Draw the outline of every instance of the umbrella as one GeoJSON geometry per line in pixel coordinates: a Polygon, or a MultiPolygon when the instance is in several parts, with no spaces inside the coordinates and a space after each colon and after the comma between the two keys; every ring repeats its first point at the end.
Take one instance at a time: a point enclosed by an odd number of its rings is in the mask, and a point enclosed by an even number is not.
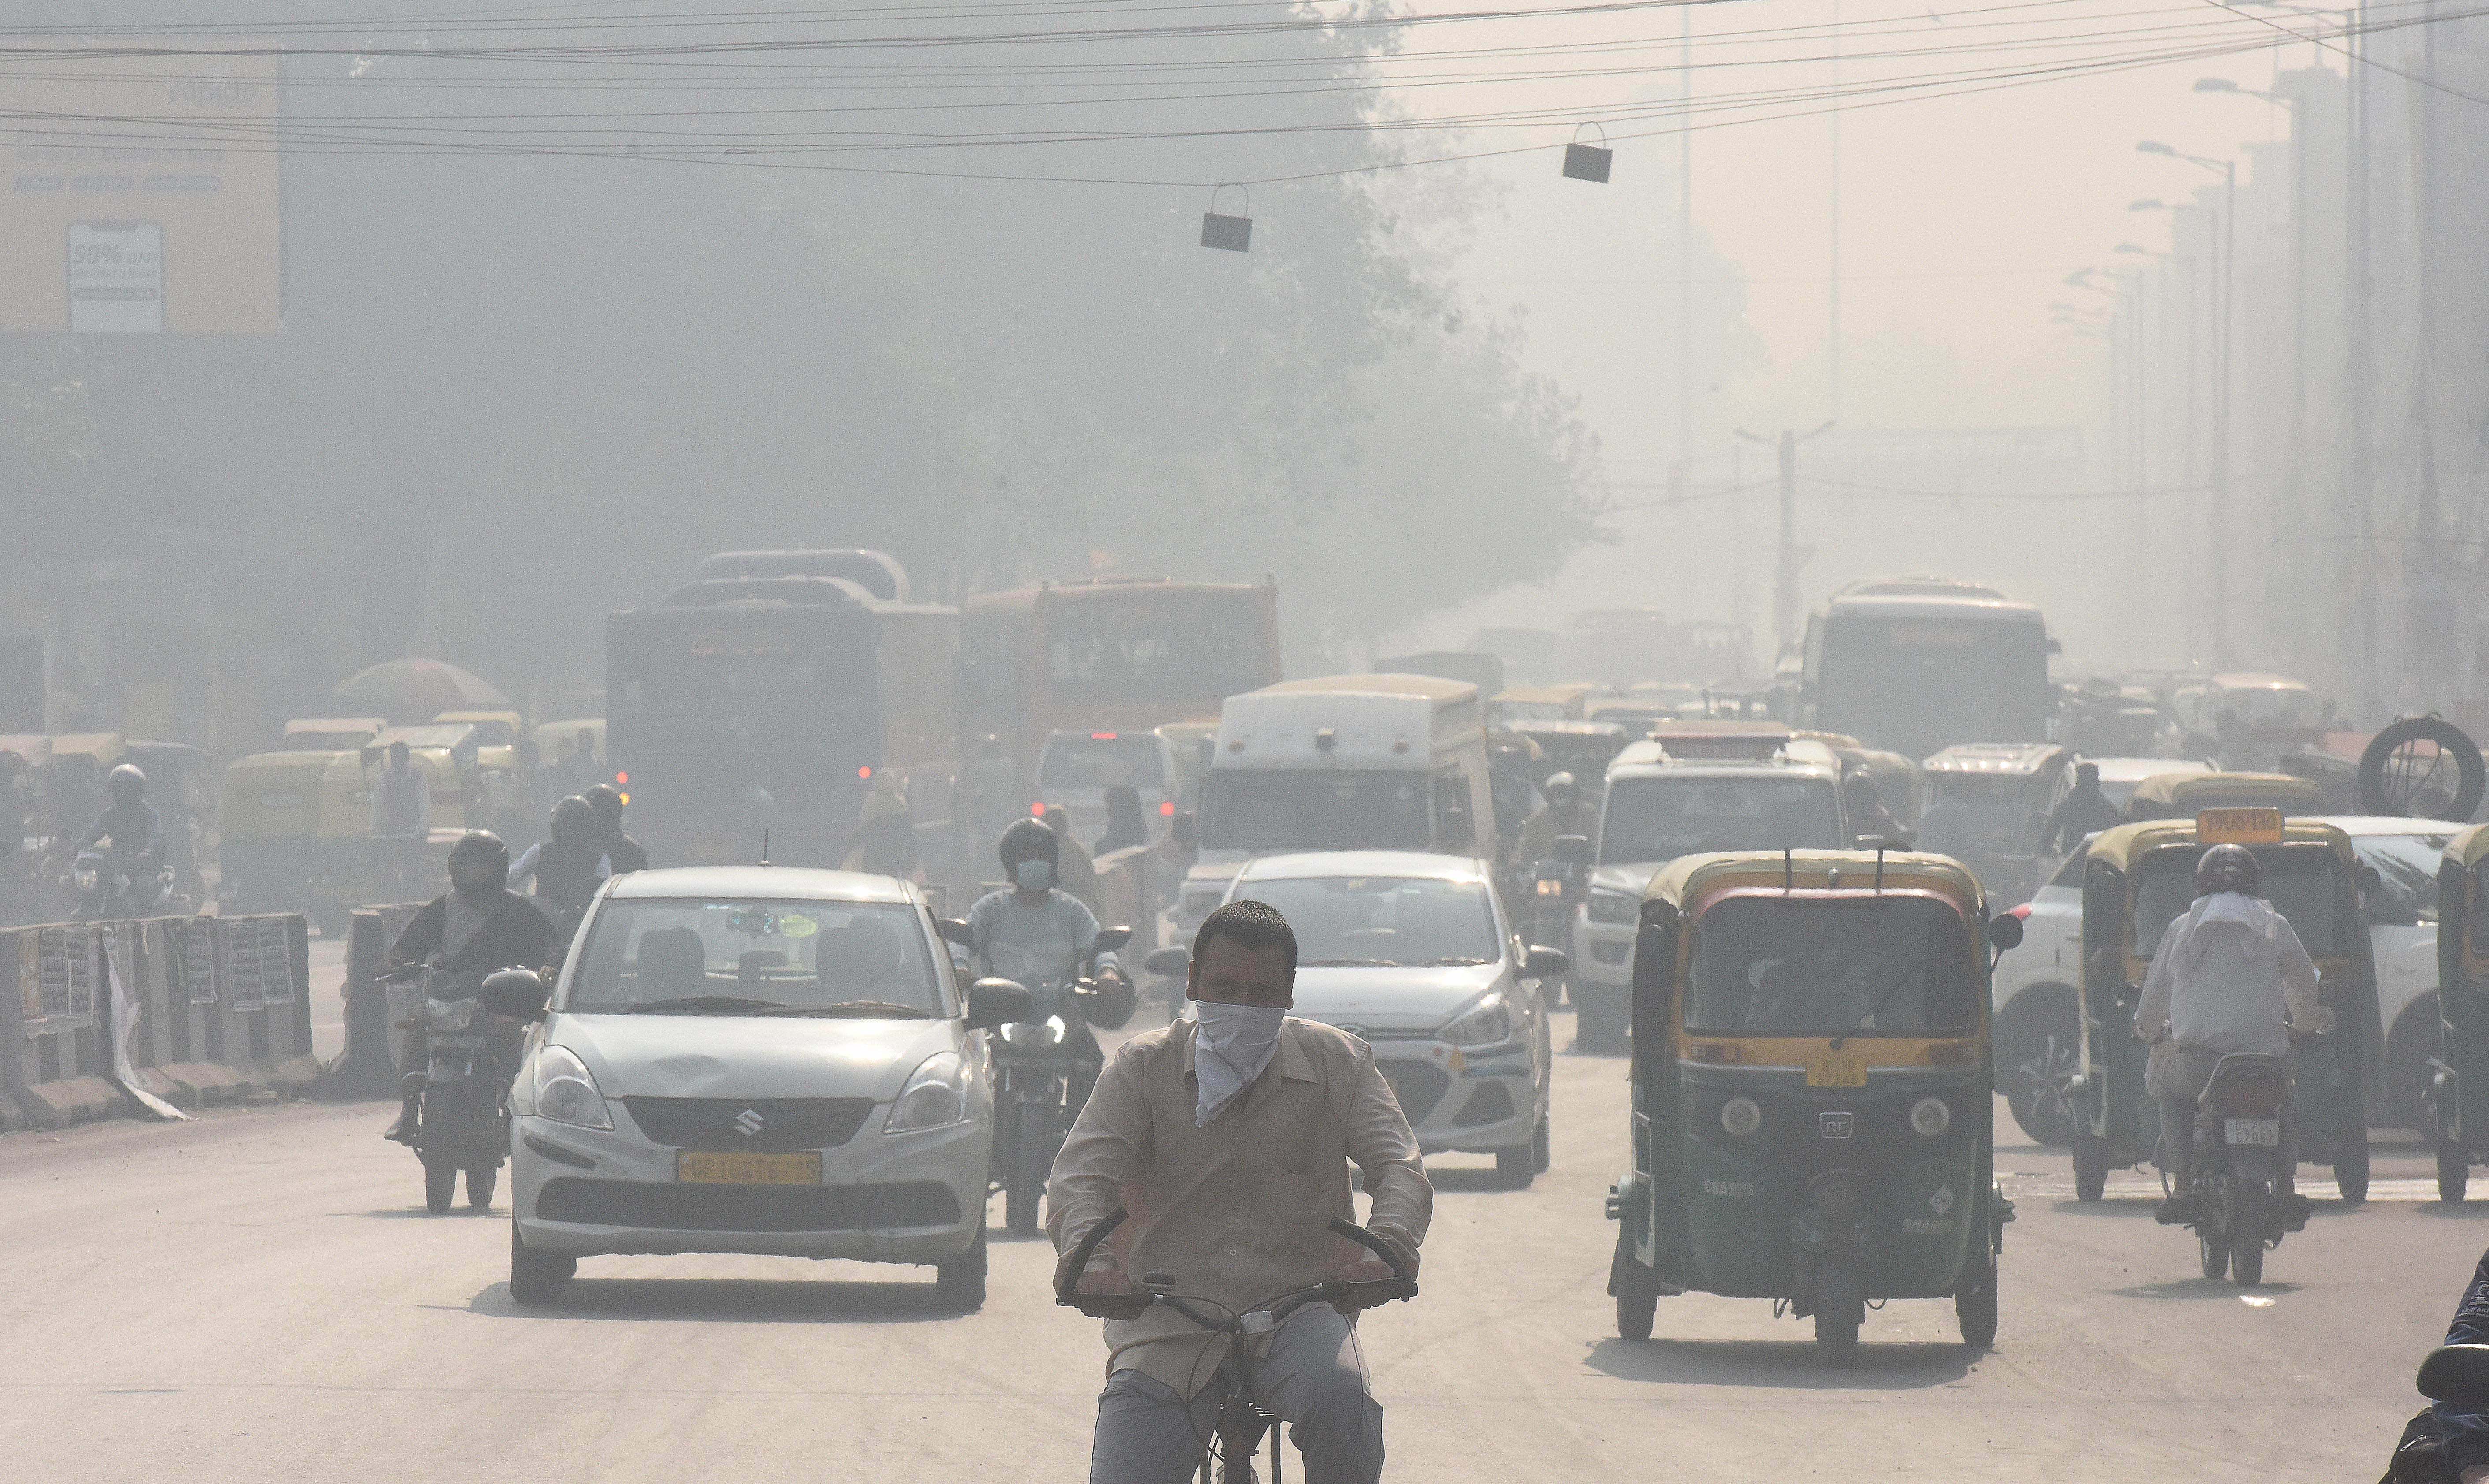
{"type": "Polygon", "coordinates": [[[475,674],[443,661],[412,658],[385,662],[362,671],[333,689],[332,697],[355,703],[358,710],[384,715],[394,725],[409,726],[429,722],[443,711],[465,709],[506,709],[510,703],[501,691],[475,674]]]}

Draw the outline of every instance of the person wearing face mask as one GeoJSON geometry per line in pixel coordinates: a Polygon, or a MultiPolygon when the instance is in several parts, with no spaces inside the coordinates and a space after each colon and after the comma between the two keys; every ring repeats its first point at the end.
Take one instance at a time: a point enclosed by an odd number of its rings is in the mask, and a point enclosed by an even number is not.
{"type": "MultiPolygon", "coordinates": [[[[1217,908],[1197,930],[1186,988],[1198,1015],[1130,1039],[1104,1071],[1053,1166],[1045,1209],[1059,1262],[1054,1280],[1102,1303],[1133,1291],[1132,1273],[1171,1273],[1177,1292],[1239,1309],[1332,1277],[1389,1278],[1389,1268],[1328,1232],[1330,1219],[1354,1219],[1350,1164],[1373,1201],[1367,1225],[1415,1274],[1431,1212],[1431,1190],[1413,1130],[1364,1042],[1330,1025],[1290,1017],[1297,941],[1283,916],[1264,902],[1240,899],[1217,908]],[[1119,1205],[1133,1213],[1077,1275],[1063,1270],[1086,1236],[1119,1205]]],[[[1182,1484],[1191,1478],[1216,1419],[1220,1341],[1176,1312],[1152,1306],[1105,1324],[1109,1358],[1094,1439],[1090,1484],[1182,1484]]],[[[1289,1424],[1310,1484],[1374,1484],[1383,1465],[1382,1409],[1371,1397],[1349,1315],[1313,1303],[1292,1313],[1273,1334],[1252,1377],[1257,1401],[1289,1424]]]]}
{"type": "MultiPolygon", "coordinates": [[[[980,899],[967,913],[971,951],[984,959],[990,973],[1037,988],[1064,984],[1078,973],[1100,928],[1090,908],[1058,887],[1061,838],[1033,816],[1016,821],[1004,832],[997,852],[1010,886],[980,899]]],[[[1083,1006],[1064,998],[1065,1048],[1071,1060],[1069,1103],[1076,1109],[1086,1100],[1103,1058],[1089,1020],[1112,1030],[1124,1025],[1134,1010],[1137,996],[1112,952],[1100,955],[1094,971],[1101,996],[1083,1006]]]]}
{"type": "MultiPolygon", "coordinates": [[[[475,830],[456,841],[446,863],[451,890],[420,909],[402,931],[386,956],[389,969],[422,965],[452,973],[480,977],[506,968],[548,969],[561,958],[564,945],[551,922],[525,898],[509,890],[510,857],[499,836],[475,830]]],[[[420,1032],[409,1033],[401,1067],[421,1068],[424,1052],[420,1032]]],[[[415,1125],[415,1103],[412,1096],[385,1136],[394,1139],[415,1125]]]]}

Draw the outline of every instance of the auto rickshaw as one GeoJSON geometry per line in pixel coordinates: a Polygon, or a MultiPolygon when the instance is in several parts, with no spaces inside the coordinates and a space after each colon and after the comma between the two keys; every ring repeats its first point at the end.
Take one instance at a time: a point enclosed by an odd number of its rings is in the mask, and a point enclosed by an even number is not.
{"type": "Polygon", "coordinates": [[[2442,1047],[2436,1061],[2437,1074],[2425,1098],[2434,1127],[2439,1199],[2451,1204],[2465,1199],[2471,1165],[2489,1158],[2489,824],[2455,833],[2445,848],[2439,877],[2438,945],[2442,1047]]]}
{"type": "Polygon", "coordinates": [[[1802,728],[1792,733],[1795,738],[1817,741],[1832,749],[1841,761],[1845,777],[1864,771],[1875,784],[1879,803],[1897,821],[1914,832],[1918,824],[1921,770],[1918,762],[1902,754],[1869,747],[1850,734],[1802,728]]]}
{"type": "Polygon", "coordinates": [[[1490,698],[1489,714],[1497,726],[1526,720],[1583,720],[1588,700],[1599,692],[1599,687],[1589,682],[1570,682],[1561,684],[1506,688],[1490,698]]]}
{"type": "MultiPolygon", "coordinates": [[[[219,814],[219,910],[226,915],[306,910],[314,901],[317,886],[334,874],[323,829],[326,774],[338,758],[356,756],[351,753],[288,750],[248,756],[235,760],[225,770],[219,814]]],[[[363,816],[357,813],[354,823],[359,832],[363,816]]]]}
{"type": "Polygon", "coordinates": [[[2158,819],[2118,826],[2094,837],[2085,865],[2082,912],[2081,1071],[2076,1086],[2073,1156],[2078,1200],[2103,1200],[2108,1171],[2154,1159],[2161,1133],[2157,1105],[2144,1081],[2149,1046],[2134,1036],[2133,1013],[2162,930],[2194,900],[2194,870],[2205,847],[2234,842],[2249,848],[2261,866],[2264,897],[2285,917],[2321,974],[2320,998],[2336,1018],[2330,1035],[2298,1039],[2295,1106],[2299,1162],[2332,1165],[2341,1199],[2353,1205],[2364,1201],[2370,1181],[2365,1091],[2373,1080],[2382,1039],[2370,935],[2361,898],[2362,870],[2348,834],[2331,824],[2283,818],[2274,808],[2209,809],[2193,819],[2158,819]]]}
{"type": "Polygon", "coordinates": [[[1631,1168],[1610,1193],[1609,1213],[1622,1223],[1609,1279],[1621,1336],[1647,1339],[1659,1296],[1693,1291],[1768,1299],[1813,1324],[1819,1354],[1831,1365],[1852,1358],[1866,1304],[1895,1298],[1952,1298],[1965,1343],[1990,1344],[1997,1320],[1996,1260],[2010,1209],[1992,1176],[1993,1084],[1988,983],[1995,949],[2020,942],[2020,919],[1989,919],[1977,879],[1956,860],[1918,853],[1805,850],[1684,856],[1656,872],[1641,904],[1633,984],[1631,1168]]]}
{"type": "Polygon", "coordinates": [[[2328,811],[2324,790],[2312,780],[2280,773],[2197,772],[2156,775],[2137,785],[2127,807],[2132,820],[2192,819],[2203,811],[2220,809],[2278,809],[2285,816],[2321,814],[2328,811]]]}
{"type": "Polygon", "coordinates": [[[281,747],[286,751],[326,753],[358,748],[388,728],[387,720],[378,717],[298,719],[288,721],[283,728],[281,747]]]}

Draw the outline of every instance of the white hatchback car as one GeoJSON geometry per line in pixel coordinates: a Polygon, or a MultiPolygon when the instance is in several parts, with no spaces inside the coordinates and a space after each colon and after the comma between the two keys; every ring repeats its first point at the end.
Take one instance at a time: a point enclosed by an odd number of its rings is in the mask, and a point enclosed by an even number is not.
{"type": "Polygon", "coordinates": [[[1340,1027],[1369,1042],[1424,1152],[1492,1153],[1506,1186],[1523,1187],[1549,1165],[1552,1040],[1543,985],[1566,972],[1566,955],[1523,944],[1498,898],[1487,862],[1424,852],[1341,851],[1267,856],[1246,862],[1226,899],[1264,900],[1287,918],[1300,946],[1293,1015],[1340,1027]]]}
{"type": "Polygon", "coordinates": [[[986,1212],[992,1120],[984,1029],[1009,1017],[1011,994],[981,993],[969,1014],[931,916],[913,886],[887,877],[790,868],[706,868],[642,871],[614,879],[593,900],[512,1086],[511,1294],[519,1303],[552,1302],[583,1255],[750,1253],[933,1265],[942,1299],[971,1309],[983,1301],[987,1270],[986,1212]]]}

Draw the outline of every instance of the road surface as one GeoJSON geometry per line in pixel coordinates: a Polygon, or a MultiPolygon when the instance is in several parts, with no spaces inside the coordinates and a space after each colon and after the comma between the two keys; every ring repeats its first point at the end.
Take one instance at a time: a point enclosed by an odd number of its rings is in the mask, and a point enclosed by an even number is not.
{"type": "MultiPolygon", "coordinates": [[[[590,1259],[556,1312],[517,1311],[505,1292],[507,1215],[423,1215],[415,1161],[379,1139],[386,1107],[296,1104],[215,1112],[186,1127],[127,1123],[1,1139],[0,1459],[14,1479],[71,1481],[638,1481],[1081,1478],[1102,1353],[1094,1325],[1049,1302],[1043,1242],[997,1241],[989,1303],[965,1317],[931,1302],[930,1270],[745,1258],[590,1259]]],[[[1420,1299],[1374,1314],[1362,1327],[1397,1479],[2165,1479],[2375,1478],[2416,1400],[2408,1381],[2489,1238],[2489,1203],[2448,1211],[2424,1201],[2424,1162],[2407,1152],[2380,1162],[2380,1199],[2354,1213],[2328,1209],[2268,1259],[2270,1285],[2252,1294],[2196,1278],[2192,1240],[2150,1221],[2148,1182],[2097,1208],[2074,1204],[2064,1154],[2010,1143],[1997,1159],[2021,1219],[2008,1231],[1997,1347],[1975,1356],[1956,1343],[1949,1303],[1901,1300],[1871,1316],[1858,1368],[1818,1369],[1806,1327],[1752,1300],[1664,1298],[1652,1343],[1617,1340],[1603,1286],[1613,1234],[1601,1199],[1622,1157],[1626,1098],[1618,1060],[1560,1057],[1553,1172],[1522,1193],[1492,1189],[1481,1159],[1444,1157],[1420,1299]]]]}

